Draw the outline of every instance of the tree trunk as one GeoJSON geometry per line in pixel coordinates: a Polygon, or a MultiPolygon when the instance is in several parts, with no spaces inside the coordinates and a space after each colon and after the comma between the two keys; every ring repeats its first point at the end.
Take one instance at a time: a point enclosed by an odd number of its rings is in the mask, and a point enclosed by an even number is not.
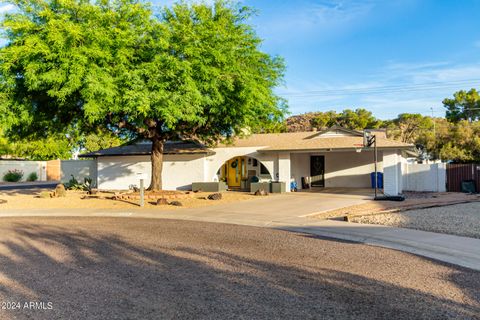
{"type": "Polygon", "coordinates": [[[152,168],[151,183],[148,189],[154,191],[162,190],[162,179],[163,157],[163,152],[164,144],[162,140],[155,136],[152,140],[151,160],[152,168]]]}

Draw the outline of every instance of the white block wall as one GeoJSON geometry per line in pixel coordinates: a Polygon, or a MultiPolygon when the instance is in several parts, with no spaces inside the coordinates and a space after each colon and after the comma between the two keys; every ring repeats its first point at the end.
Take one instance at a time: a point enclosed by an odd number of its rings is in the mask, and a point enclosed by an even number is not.
{"type": "MultiPolygon", "coordinates": [[[[138,173],[145,174],[145,184],[147,188],[151,178],[151,167],[150,156],[124,156],[120,157],[98,157],[98,188],[105,190],[128,190],[130,185],[135,185],[138,187],[140,183],[138,173]]],[[[179,190],[191,188],[192,182],[199,181],[205,181],[205,158],[203,154],[198,155],[164,155],[162,175],[163,190],[179,190]]]]}
{"type": "Polygon", "coordinates": [[[96,160],[61,160],[61,181],[64,183],[70,180],[72,175],[81,183],[83,183],[85,178],[88,177],[95,181],[96,181],[97,177],[97,167],[96,160]]]}
{"type": "Polygon", "coordinates": [[[430,192],[446,192],[446,163],[426,164],[404,164],[403,166],[403,190],[407,191],[430,192]]]}
{"type": "Polygon", "coordinates": [[[387,151],[383,151],[383,163],[384,185],[384,194],[393,196],[401,193],[403,185],[402,180],[402,157],[397,150],[389,150],[387,151]]]}
{"type": "Polygon", "coordinates": [[[23,171],[24,175],[21,181],[26,181],[29,174],[33,172],[37,173],[38,181],[46,181],[46,161],[26,161],[0,160],[0,181],[3,181],[3,177],[7,171],[15,169],[23,171]]]}

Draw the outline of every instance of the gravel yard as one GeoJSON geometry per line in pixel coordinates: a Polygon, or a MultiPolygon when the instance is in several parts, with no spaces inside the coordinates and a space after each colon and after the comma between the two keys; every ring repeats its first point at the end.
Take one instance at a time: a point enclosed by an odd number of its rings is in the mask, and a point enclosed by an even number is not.
{"type": "Polygon", "coordinates": [[[377,224],[416,229],[427,231],[451,234],[476,238],[480,238],[480,202],[468,203],[438,207],[406,211],[394,213],[390,213],[352,217],[349,221],[353,222],[371,224],[377,224]]]}
{"type": "Polygon", "coordinates": [[[157,219],[121,218],[2,218],[0,222],[0,301],[21,302],[21,309],[0,309],[0,319],[263,319],[477,319],[480,312],[480,272],[445,264],[402,252],[359,244],[318,238],[310,235],[267,229],[232,225],[157,219]],[[24,308],[24,302],[45,302],[46,310],[24,308]]]}

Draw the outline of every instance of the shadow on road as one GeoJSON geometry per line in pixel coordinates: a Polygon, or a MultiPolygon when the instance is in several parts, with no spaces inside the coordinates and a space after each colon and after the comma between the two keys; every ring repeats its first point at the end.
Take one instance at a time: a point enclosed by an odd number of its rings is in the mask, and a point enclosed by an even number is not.
{"type": "MultiPolygon", "coordinates": [[[[341,270],[342,264],[349,260],[339,259],[338,269],[322,266],[320,256],[312,263],[307,250],[301,250],[295,255],[283,248],[275,249],[275,242],[264,244],[232,233],[234,229],[248,227],[226,226],[229,236],[223,235],[223,227],[201,223],[135,219],[121,219],[90,219],[89,223],[79,223],[72,219],[42,219],[37,223],[20,219],[4,224],[0,228],[0,301],[47,301],[53,303],[53,310],[0,311],[0,319],[15,318],[21,319],[31,317],[38,319],[73,318],[103,319],[204,318],[296,318],[369,319],[474,318],[480,314],[478,281],[479,273],[465,269],[452,267],[455,271],[446,279],[452,286],[462,289],[468,301],[456,301],[367,276],[341,270]],[[248,250],[254,251],[265,245],[264,256],[248,254],[248,250]],[[237,243],[243,244],[247,249],[235,250],[237,243]],[[286,258],[278,260],[273,257],[283,254],[286,258]],[[182,223],[195,226],[182,228],[182,223]]],[[[330,242],[338,246],[352,245],[324,239],[304,239],[315,245],[328,247],[330,242]]]]}

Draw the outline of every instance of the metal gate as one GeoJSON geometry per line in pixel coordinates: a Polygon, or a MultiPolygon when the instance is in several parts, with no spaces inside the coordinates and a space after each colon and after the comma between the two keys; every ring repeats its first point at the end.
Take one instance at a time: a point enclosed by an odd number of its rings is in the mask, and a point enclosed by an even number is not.
{"type": "Polygon", "coordinates": [[[461,185],[462,181],[467,180],[475,180],[476,187],[476,191],[480,193],[480,164],[447,164],[447,191],[452,192],[461,192],[461,185]]]}

